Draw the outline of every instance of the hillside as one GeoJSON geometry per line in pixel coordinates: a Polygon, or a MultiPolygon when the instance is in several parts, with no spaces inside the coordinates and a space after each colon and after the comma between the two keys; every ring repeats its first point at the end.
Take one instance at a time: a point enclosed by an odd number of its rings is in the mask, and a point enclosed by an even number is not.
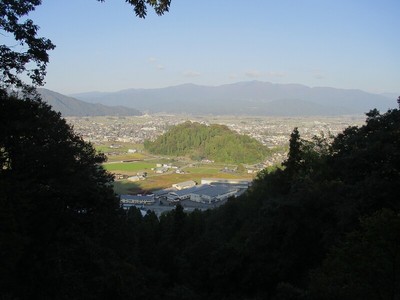
{"type": "Polygon", "coordinates": [[[101,104],[89,103],[70,97],[55,92],[47,89],[40,88],[38,91],[45,102],[52,106],[53,110],[61,113],[63,117],[68,116],[130,116],[141,115],[141,112],[133,108],[129,108],[121,106],[108,106],[101,104]]]}
{"type": "Polygon", "coordinates": [[[195,159],[210,159],[218,162],[233,163],[253,163],[262,161],[268,154],[267,148],[254,139],[244,135],[240,135],[234,132],[224,125],[211,125],[209,126],[194,122],[194,123],[188,121],[172,128],[153,142],[149,141],[145,141],[144,147],[148,151],[154,154],[181,156],[190,156],[195,159]]]}
{"type": "Polygon", "coordinates": [[[224,115],[255,115],[278,116],[306,116],[323,115],[328,116],[350,114],[364,114],[372,108],[376,108],[381,111],[385,111],[389,108],[395,108],[397,97],[390,98],[386,96],[369,93],[359,90],[339,89],[327,87],[309,87],[297,84],[275,84],[267,82],[251,81],[217,86],[203,86],[188,84],[155,89],[131,89],[110,93],[86,93],[72,95],[77,98],[89,102],[110,105],[122,105],[153,113],[163,112],[168,113],[189,113],[197,115],[205,114],[224,115]]]}

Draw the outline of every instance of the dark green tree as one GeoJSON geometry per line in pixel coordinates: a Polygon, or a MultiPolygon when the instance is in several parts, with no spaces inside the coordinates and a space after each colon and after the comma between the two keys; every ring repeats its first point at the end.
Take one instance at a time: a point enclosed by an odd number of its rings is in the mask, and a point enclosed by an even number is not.
{"type": "Polygon", "coordinates": [[[301,165],[302,159],[302,155],[301,150],[302,142],[300,136],[300,134],[297,127],[295,127],[291,134],[289,142],[289,151],[287,160],[282,164],[288,169],[288,172],[293,172],[298,171],[301,165]]]}
{"type": "Polygon", "coordinates": [[[227,127],[222,125],[213,124],[209,126],[195,122],[188,121],[173,127],[167,132],[152,142],[148,141],[144,143],[145,149],[151,153],[167,155],[184,156],[189,156],[195,159],[199,159],[206,158],[221,162],[232,163],[255,163],[263,160],[269,153],[268,149],[255,139],[245,135],[240,135],[234,132],[227,127]]]}
{"type": "Polygon", "coordinates": [[[61,117],[46,104],[38,100],[18,99],[1,92],[0,105],[0,201],[1,223],[0,246],[2,254],[0,258],[0,297],[8,297],[22,299],[35,298],[50,299],[99,299],[99,295],[111,293],[118,298],[127,293],[127,286],[117,278],[123,278],[128,282],[137,274],[129,260],[122,263],[129,249],[120,233],[123,227],[119,217],[119,202],[113,191],[112,178],[100,165],[106,159],[103,155],[97,154],[92,145],[83,141],[61,117]]]}
{"type": "Polygon", "coordinates": [[[372,217],[366,217],[361,220],[361,228],[349,234],[341,244],[331,250],[326,260],[323,262],[322,267],[312,273],[311,293],[314,299],[398,299],[400,295],[400,218],[398,214],[390,210],[384,209],[377,212],[372,217]]]}

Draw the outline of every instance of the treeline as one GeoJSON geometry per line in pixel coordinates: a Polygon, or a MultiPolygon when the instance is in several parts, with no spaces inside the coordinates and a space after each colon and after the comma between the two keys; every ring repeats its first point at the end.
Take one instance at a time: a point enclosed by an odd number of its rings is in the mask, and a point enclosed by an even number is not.
{"type": "Polygon", "coordinates": [[[186,214],[181,206],[159,218],[152,212],[143,217],[138,209],[133,208],[126,212],[119,209],[117,200],[112,191],[111,178],[99,165],[105,158],[95,153],[92,146],[82,141],[60,117],[40,101],[22,100],[2,95],[0,105],[0,250],[0,299],[275,299],[398,299],[400,295],[400,204],[398,189],[400,182],[400,111],[396,109],[383,114],[375,110],[367,114],[366,124],[361,127],[350,127],[332,140],[320,136],[311,141],[302,140],[296,128],[291,135],[289,156],[282,169],[261,172],[248,193],[215,210],[186,214]]]}
{"type": "Polygon", "coordinates": [[[268,149],[256,140],[248,136],[237,134],[224,125],[212,125],[208,126],[200,123],[187,121],[172,128],[154,141],[145,141],[144,145],[145,149],[151,153],[156,154],[178,156],[189,156],[194,159],[198,160],[203,159],[210,159],[218,162],[233,163],[256,163],[264,160],[268,154],[268,149]]]}

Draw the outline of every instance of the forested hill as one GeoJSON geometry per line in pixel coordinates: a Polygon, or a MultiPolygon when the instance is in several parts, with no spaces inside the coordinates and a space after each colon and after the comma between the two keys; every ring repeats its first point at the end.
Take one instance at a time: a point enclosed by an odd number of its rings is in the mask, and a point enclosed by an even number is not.
{"type": "Polygon", "coordinates": [[[253,163],[262,161],[268,154],[268,149],[256,140],[248,136],[236,133],[228,128],[227,126],[214,124],[209,126],[195,122],[186,121],[188,122],[173,127],[163,135],[157,138],[154,142],[146,141],[144,145],[146,150],[154,154],[170,155],[177,156],[190,156],[195,159],[201,159],[205,158],[219,162],[234,163],[253,163]]]}

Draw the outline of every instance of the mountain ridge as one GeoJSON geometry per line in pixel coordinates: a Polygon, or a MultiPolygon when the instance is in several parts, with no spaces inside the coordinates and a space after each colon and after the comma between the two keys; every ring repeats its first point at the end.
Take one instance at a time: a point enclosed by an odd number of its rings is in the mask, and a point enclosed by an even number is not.
{"type": "Polygon", "coordinates": [[[38,91],[43,101],[51,105],[53,110],[60,112],[62,116],[126,116],[130,116],[141,115],[141,112],[133,108],[129,108],[121,106],[109,106],[102,104],[94,103],[90,103],[61,94],[54,91],[42,88],[39,88],[38,91]]]}
{"type": "Polygon", "coordinates": [[[235,83],[216,86],[207,86],[191,84],[186,84],[154,89],[127,89],[115,92],[100,93],[102,92],[73,94],[78,99],[93,103],[98,103],[110,105],[115,104],[132,107],[144,112],[155,113],[177,113],[231,115],[255,115],[288,116],[332,115],[363,114],[374,108],[383,111],[396,106],[396,99],[392,100],[382,95],[374,94],[355,89],[342,89],[327,87],[310,87],[299,84],[280,84],[258,81],[244,81],[235,83]]]}

